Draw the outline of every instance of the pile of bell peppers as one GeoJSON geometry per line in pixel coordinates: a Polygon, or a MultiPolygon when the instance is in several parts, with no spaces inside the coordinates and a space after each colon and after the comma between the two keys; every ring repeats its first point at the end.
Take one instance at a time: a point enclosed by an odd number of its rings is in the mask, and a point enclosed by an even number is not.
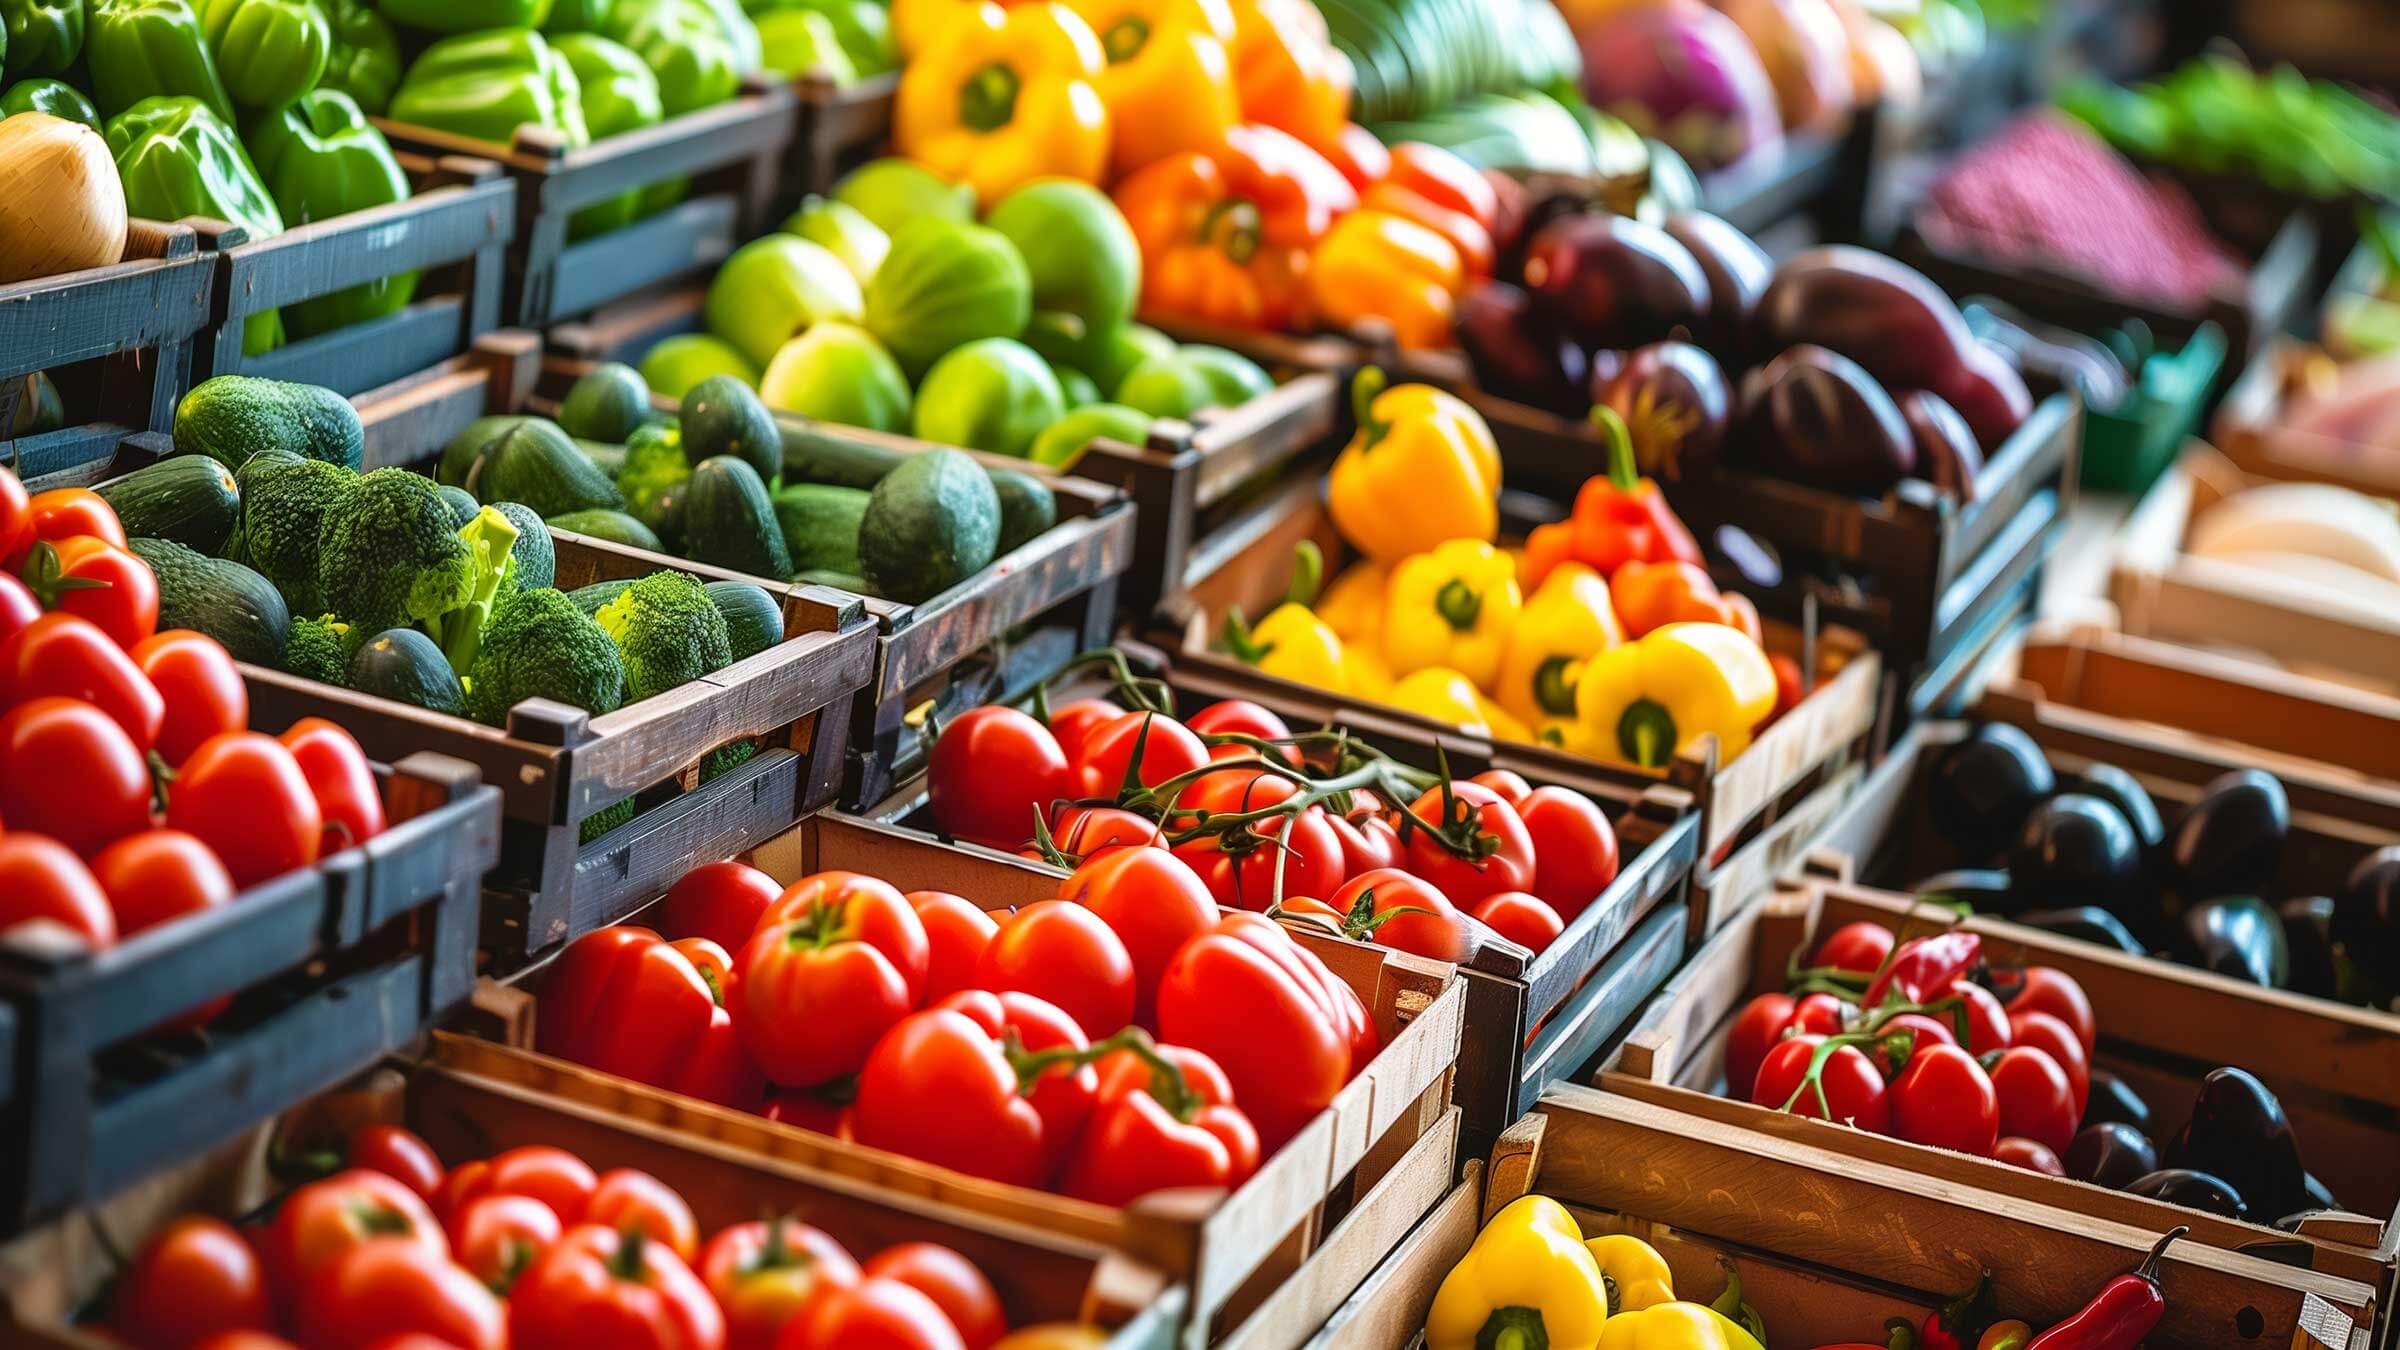
{"type": "Polygon", "coordinates": [[[1614,1233],[1585,1240],[1572,1214],[1554,1199],[1527,1194],[1495,1213],[1437,1290],[1424,1327],[1428,1350],[1468,1350],[1497,1345],[1593,1347],[1597,1350],[1760,1350],[1765,1332],[1758,1314],[1743,1301],[1738,1273],[1727,1263],[1725,1292],[1708,1305],[1678,1299],[1668,1263],[1654,1248],[1634,1237],[1614,1233]]]}

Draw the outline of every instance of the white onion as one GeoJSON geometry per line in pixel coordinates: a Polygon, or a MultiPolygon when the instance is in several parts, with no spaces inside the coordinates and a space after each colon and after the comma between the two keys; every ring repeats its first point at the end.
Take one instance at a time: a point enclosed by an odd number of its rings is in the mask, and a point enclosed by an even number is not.
{"type": "Polygon", "coordinates": [[[117,263],[124,254],[128,224],[120,178],[103,137],[84,124],[37,113],[23,113],[0,120],[0,285],[117,263]]]}

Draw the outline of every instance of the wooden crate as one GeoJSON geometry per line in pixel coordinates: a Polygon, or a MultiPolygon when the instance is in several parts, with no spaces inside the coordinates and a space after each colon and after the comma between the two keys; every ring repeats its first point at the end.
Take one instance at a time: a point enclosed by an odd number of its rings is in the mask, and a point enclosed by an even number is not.
{"type": "Polygon", "coordinates": [[[900,73],[896,71],[864,79],[848,88],[840,88],[818,75],[802,75],[793,84],[799,107],[798,125],[784,169],[787,197],[828,192],[844,172],[880,152],[888,140],[900,73]]]}
{"type": "Polygon", "coordinates": [[[370,1065],[465,1003],[473,987],[478,883],[498,851],[498,794],[466,763],[434,754],[412,754],[378,776],[390,825],[370,841],[243,891],[232,903],[137,934],[97,954],[52,925],[21,925],[0,939],[0,1134],[15,1140],[0,1165],[0,1233],[11,1233],[98,1199],[150,1173],[198,1155],[370,1065]],[[240,996],[204,1033],[144,1034],[197,1004],[228,993],[240,996]]]}
{"type": "Polygon", "coordinates": [[[548,128],[522,127],[507,147],[382,118],[376,122],[396,146],[432,155],[466,155],[497,159],[516,184],[517,231],[508,253],[509,284],[501,308],[504,322],[536,328],[579,315],[662,282],[708,277],[734,248],[766,227],[796,123],[796,104],[790,87],[753,75],[733,101],[575,150],[548,128]],[[689,197],[669,209],[588,239],[569,241],[569,221],[578,209],[683,177],[694,180],[689,197]]]}
{"type": "Polygon", "coordinates": [[[205,253],[192,225],[132,221],[123,262],[0,287],[0,462],[30,484],[106,464],[120,439],[130,432],[166,432],[190,378],[194,340],[208,323],[217,281],[216,261],[205,253]],[[69,421],[61,430],[17,439],[5,433],[15,423],[21,376],[46,371],[59,385],[69,421]]]}
{"type": "Polygon", "coordinates": [[[2223,457],[2252,479],[2325,482],[2381,497],[2400,497],[2400,451],[2291,430],[2281,424],[2281,411],[2302,365],[2320,357],[2317,349],[2293,339],[2280,339],[2260,352],[2225,396],[2213,423],[2214,441],[2223,457]]]}
{"type": "Polygon", "coordinates": [[[2400,693],[2400,617],[2331,590],[2222,560],[2193,557],[2182,551],[2191,524],[2217,503],[2262,482],[2196,442],[2142,502],[2121,531],[2108,586],[2124,632],[2165,642],[2249,653],[2303,674],[2325,673],[2342,682],[2400,693]]]}
{"type": "MultiPolygon", "coordinates": [[[[1293,1345],[1350,1290],[1438,1195],[1454,1163],[1460,1114],[1450,1101],[1467,995],[1449,965],[1301,931],[1295,935],[1367,1002],[1385,1046],[1331,1104],[1230,1195],[1193,1192],[1159,1195],[1119,1210],[985,1180],[671,1094],[507,1045],[444,1033],[435,1038],[436,1061],[806,1167],[1129,1253],[1189,1286],[1191,1315],[1179,1342],[1197,1348],[1226,1335],[1243,1345],[1293,1345]],[[1344,1247],[1341,1268],[1315,1268],[1308,1258],[1334,1251],[1335,1220],[1347,1209],[1353,1220],[1376,1198],[1398,1195],[1395,1212],[1377,1214],[1368,1229],[1391,1236],[1381,1247],[1359,1239],[1344,1247]]],[[[749,853],[747,860],[783,883],[829,868],[863,872],[906,890],[939,887],[997,911],[1056,897],[1057,872],[1007,855],[950,846],[855,818],[822,812],[749,853]]],[[[521,1044],[540,1012],[536,993],[530,1018],[514,1010],[503,1019],[521,1044]]]]}
{"type": "Polygon", "coordinates": [[[934,1241],[964,1254],[991,1279],[1012,1325],[1085,1318],[1112,1329],[1105,1350],[1168,1350],[1186,1295],[1149,1268],[1088,1241],[1001,1222],[936,1197],[892,1192],[852,1177],[810,1168],[528,1088],[519,1083],[428,1062],[384,1069],[339,1093],[316,1099],[209,1160],[118,1198],[84,1223],[62,1223],[0,1250],[0,1342],[42,1350],[96,1350],[116,1343],[76,1323],[139,1240],[179,1214],[201,1210],[237,1220],[258,1215],[290,1184],[274,1175],[272,1159],[337,1146],[350,1130],[371,1121],[408,1125],[454,1164],[525,1144],[565,1147],[599,1170],[633,1167],[659,1178],[688,1201],[704,1235],[769,1214],[792,1215],[827,1232],[862,1261],[881,1247],[909,1241],[934,1241]]]}

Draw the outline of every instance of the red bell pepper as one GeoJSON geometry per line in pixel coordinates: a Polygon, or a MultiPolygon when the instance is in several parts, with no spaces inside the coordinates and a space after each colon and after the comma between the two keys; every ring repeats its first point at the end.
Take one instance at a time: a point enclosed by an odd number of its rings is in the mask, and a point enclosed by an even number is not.
{"type": "Polygon", "coordinates": [[[1880,1008],[1889,992],[1897,991],[1907,1003],[1925,1004],[1947,992],[1951,982],[1971,969],[1980,955],[1980,936],[1969,932],[1951,931],[1902,942],[1868,986],[1859,1005],[1870,1013],[1880,1008]]]}
{"type": "Polygon", "coordinates": [[[1169,1042],[1199,1050],[1217,1062],[1234,1090],[1234,1097],[1258,1129],[1263,1149],[1271,1153],[1329,1104],[1378,1046],[1375,1030],[1356,994],[1284,930],[1259,914],[1230,915],[1182,946],[1162,977],[1158,999],[1159,1034],[1169,1042]]]}
{"type": "Polygon", "coordinates": [[[537,1050],[656,1087],[746,1110],[762,1093],[761,1077],[739,1045],[723,998],[732,962],[722,947],[703,937],[669,943],[652,930],[631,925],[599,929],[576,941],[560,956],[542,993],[536,1039],[537,1050]]]}
{"type": "Polygon", "coordinates": [[[1564,560],[1581,561],[1607,577],[1629,562],[1705,564],[1696,540],[1667,503],[1656,482],[1638,475],[1627,426],[1612,408],[1594,407],[1591,417],[1607,444],[1608,473],[1588,479],[1579,491],[1569,521],[1536,527],[1527,543],[1528,584],[1538,586],[1551,567],[1564,560]]]}
{"type": "Polygon", "coordinates": [[[968,990],[904,1019],[877,1041],[859,1075],[857,1099],[848,1113],[856,1141],[1009,1184],[1040,1185],[1052,1175],[1088,1119],[1099,1087],[1090,1047],[1071,1017],[1032,995],[968,990]]]}
{"type": "Polygon", "coordinates": [[[1259,1136],[1248,1118],[1233,1102],[1232,1090],[1222,1070],[1204,1054],[1184,1047],[1152,1044],[1142,1036],[1100,1061],[1098,1103],[1066,1173],[1062,1189],[1069,1195],[1104,1205],[1121,1206],[1153,1191],[1177,1187],[1234,1188],[1256,1171],[1259,1161],[1259,1136]]]}

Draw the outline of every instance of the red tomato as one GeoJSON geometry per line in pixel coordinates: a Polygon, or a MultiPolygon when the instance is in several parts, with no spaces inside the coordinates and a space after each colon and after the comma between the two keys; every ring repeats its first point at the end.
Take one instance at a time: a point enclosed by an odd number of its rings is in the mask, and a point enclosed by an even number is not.
{"type": "Polygon", "coordinates": [[[1802,996],[1795,1004],[1791,1026],[1799,1032],[1827,1035],[1838,1034],[1844,1030],[1855,1008],[1830,993],[1816,992],[1802,996]]]}
{"type": "Polygon", "coordinates": [[[325,855],[361,845],[385,829],[384,805],[363,749],[348,732],[324,718],[310,717],[301,719],[276,739],[289,750],[317,803],[324,822],[319,851],[325,855]]]}
{"type": "Polygon", "coordinates": [[[783,894],[783,888],[763,871],[737,862],[719,861],[701,865],[684,874],[664,897],[658,928],[671,938],[700,937],[714,941],[728,952],[738,952],[751,937],[768,908],[783,894]]]}
{"type": "Polygon", "coordinates": [[[2071,1140],[2079,1120],[2068,1076],[2047,1052],[2028,1046],[2006,1048],[1989,1073],[1998,1101],[2000,1134],[2032,1139],[2058,1154],[2071,1140]]]}
{"type": "Polygon", "coordinates": [[[1068,759],[1049,730],[1027,714],[1002,705],[988,705],[968,711],[942,729],[929,758],[929,796],[934,818],[944,832],[977,842],[1006,848],[1029,835],[1037,812],[1045,812],[1054,800],[1076,795],[1068,759]]]}
{"type": "MultiPolygon", "coordinates": [[[[215,855],[199,839],[172,829],[149,829],[116,840],[92,859],[91,874],[109,898],[121,936],[129,936],[185,916],[231,903],[237,893],[232,879],[215,855]]],[[[204,1001],[161,1027],[188,1030],[204,1025],[228,1007],[232,997],[225,995],[204,1001]]]]}
{"type": "Polygon", "coordinates": [[[1160,1038],[1205,1054],[1222,1068],[1240,1106],[1257,1127],[1263,1152],[1271,1153],[1329,1103],[1371,1052],[1373,1030],[1354,991],[1334,978],[1306,947],[1268,919],[1244,913],[1226,917],[1180,949],[1162,980],[1158,999],[1160,1038]]]}
{"type": "Polygon", "coordinates": [[[868,1277],[851,1286],[827,1289],[811,1302],[783,1333],[776,1350],[966,1350],[966,1343],[936,1303],[917,1290],[896,1280],[868,1277]]]}
{"type": "Polygon", "coordinates": [[[1892,1081],[1888,1095],[1892,1130],[1902,1139],[1979,1156],[1989,1156],[1997,1138],[1998,1106],[1992,1082],[1973,1058],[1953,1045],[1932,1044],[1916,1052],[1892,1081]]]}
{"type": "Polygon", "coordinates": [[[20,479],[6,468],[0,468],[0,564],[13,571],[18,558],[18,550],[30,535],[31,525],[28,495],[20,479]]]}
{"type": "Polygon", "coordinates": [[[60,578],[99,583],[60,590],[53,607],[57,610],[78,615],[98,625],[122,648],[131,648],[154,634],[158,620],[159,592],[155,576],[149,564],[117,542],[84,535],[57,541],[54,546],[60,578]]]}
{"type": "Polygon", "coordinates": [[[1901,1062],[1906,1063],[1929,1046],[1957,1046],[1957,1041],[1951,1024],[1924,1014],[1908,1013],[1892,1017],[1878,1028],[1879,1034],[1886,1036],[1904,1033],[1910,1036],[1909,1047],[1901,1062]]]}
{"type": "Polygon", "coordinates": [[[1760,1066],[1793,1021],[1796,1005],[1788,995],[1776,991],[1757,995],[1743,1007],[1729,1030],[1726,1048],[1726,1072],[1729,1094],[1750,1101],[1760,1066]]]}
{"type": "Polygon", "coordinates": [[[1884,1077],[1871,1060],[1855,1046],[1841,1046],[1833,1051],[1820,1073],[1822,1100],[1816,1088],[1806,1088],[1803,1081],[1815,1049],[1827,1039],[1812,1032],[1788,1037],[1769,1051],[1759,1070],[1750,1098],[1755,1104],[1783,1110],[1788,1100],[1790,1110],[1802,1116],[1845,1122],[1878,1133],[1889,1132],[1890,1110],[1884,1077]]]}
{"type": "Polygon", "coordinates": [[[1464,952],[1465,926],[1460,912],[1441,891],[1405,872],[1387,868],[1351,878],[1331,897],[1331,906],[1343,915],[1346,930],[1385,946],[1442,961],[1457,961],[1464,952]]]}
{"type": "Polygon", "coordinates": [[[10,572],[20,572],[34,542],[57,541],[81,535],[92,535],[121,548],[128,542],[116,514],[104,499],[88,488],[61,488],[33,494],[25,509],[29,530],[18,538],[2,565],[10,572]]]}
{"type": "Polygon", "coordinates": [[[2061,1177],[2066,1175],[2062,1162],[2055,1152],[2041,1143],[2027,1138],[2012,1136],[1998,1141],[1992,1155],[1997,1160],[2029,1170],[2061,1177]]]}
{"type": "MultiPolygon", "coordinates": [[[[180,765],[199,744],[217,734],[247,728],[248,706],[246,688],[231,656],[216,640],[188,629],[157,633],[132,647],[129,655],[160,695],[166,712],[155,746],[171,766],[180,765]]],[[[302,725],[333,726],[322,719],[309,718],[302,725]]],[[[290,745],[297,727],[282,738],[290,745]]],[[[376,815],[380,821],[381,805],[377,798],[376,815]]]]}
{"type": "Polygon", "coordinates": [[[41,697],[19,704],[0,719],[0,813],[11,829],[49,835],[84,857],[94,856],[112,842],[150,826],[151,783],[140,749],[99,708],[64,697],[41,697]]]}
{"type": "Polygon", "coordinates": [[[44,611],[39,601],[23,582],[11,574],[0,572],[0,643],[38,619],[44,611]]]}
{"type": "Polygon", "coordinates": [[[167,824],[197,836],[217,853],[239,885],[247,887],[316,862],[324,831],[322,810],[291,750],[273,738],[256,732],[232,732],[208,739],[184,762],[169,790],[167,824]]]}
{"type": "MultiPolygon", "coordinates": [[[[1006,920],[985,951],[976,971],[975,986],[996,992],[1019,991],[1039,997],[1066,1012],[1088,1036],[1096,1039],[1113,1034],[1131,1023],[1135,1007],[1136,970],[1126,945],[1098,913],[1072,901],[1054,900],[1027,905],[1006,920]]],[[[1111,857],[1141,856],[1131,852],[1111,857]]]]}
{"type": "Polygon", "coordinates": [[[506,1316],[495,1294],[440,1253],[406,1237],[376,1237],[350,1248],[325,1262],[309,1279],[299,1298],[296,1323],[302,1344],[313,1350],[347,1350],[386,1336],[416,1332],[462,1350],[505,1350],[509,1343],[506,1316]]]}
{"type": "Polygon", "coordinates": [[[1516,809],[1487,787],[1469,782],[1451,783],[1447,820],[1443,787],[1430,788],[1411,805],[1415,818],[1436,826],[1456,829],[1472,819],[1480,857],[1472,861],[1454,856],[1426,830],[1412,827],[1405,832],[1408,871],[1445,893],[1455,904],[1470,904],[1492,894],[1514,890],[1543,893],[1535,889],[1535,859],[1531,838],[1516,809]]]}
{"type": "Polygon", "coordinates": [[[1150,713],[1127,712],[1090,730],[1075,761],[1074,796],[1116,799],[1132,765],[1137,741],[1141,747],[1141,759],[1137,778],[1143,787],[1153,787],[1211,762],[1206,745],[1182,723],[1173,718],[1150,713]]]}
{"type": "Polygon", "coordinates": [[[1471,912],[1474,917],[1502,936],[1538,954],[1548,948],[1564,932],[1564,924],[1559,915],[1547,902],[1523,892],[1504,892],[1484,898],[1471,912]]]}
{"type": "Polygon", "coordinates": [[[315,1274],[339,1255],[369,1241],[386,1237],[406,1239],[437,1259],[448,1260],[449,1244],[426,1201],[402,1182],[380,1172],[354,1167],[299,1188],[282,1202],[261,1241],[262,1256],[276,1288],[288,1298],[300,1296],[315,1274]]]}
{"type": "Polygon", "coordinates": [[[528,1195],[489,1194],[471,1201],[449,1221],[448,1235],[456,1262],[488,1287],[504,1296],[531,1263],[558,1241],[565,1228],[549,1206],[528,1195]]]}
{"type": "MultiPolygon", "coordinates": [[[[1059,851],[1075,859],[1087,860],[1105,851],[1121,847],[1143,847],[1160,844],[1160,832],[1156,823],[1131,811],[1118,808],[1071,805],[1058,812],[1051,828],[1053,842],[1059,851]]],[[[1039,857],[1038,849],[1026,855],[1039,857]]]]}
{"type": "Polygon", "coordinates": [[[1029,994],[968,990],[903,1020],[877,1043],[858,1077],[857,1101],[849,1116],[857,1142],[1013,1185],[1037,1185],[1055,1171],[1056,1158],[1087,1117],[1098,1088],[1092,1068],[1054,1064],[1027,1084],[1025,1066],[1004,1054],[1004,1039],[1011,1031],[1028,1051],[1087,1049],[1088,1040],[1064,1012],[1029,994]]]}
{"type": "Polygon", "coordinates": [[[2090,1066],[2082,1044],[2068,1024],[2047,1012],[2036,1009],[2017,1009],[2010,1013],[2011,1045],[2030,1046],[2047,1052],[2066,1075],[2079,1122],[2088,1101],[2090,1066]]]}
{"type": "Polygon", "coordinates": [[[1007,1333],[1007,1324],[997,1291],[977,1267],[953,1249],[929,1242],[908,1242],[885,1249],[866,1261],[862,1271],[867,1278],[896,1280],[929,1298],[943,1313],[969,1350],[984,1350],[1007,1333]]]}
{"type": "MultiPolygon", "coordinates": [[[[1187,720],[1188,728],[1199,736],[1243,735],[1262,740],[1277,741],[1289,739],[1293,734],[1284,719],[1271,710],[1249,700],[1227,699],[1204,708],[1187,720]]],[[[1277,750],[1287,762],[1297,764],[1300,759],[1297,747],[1283,746],[1277,750]]],[[[1220,747],[1233,748],[1248,753],[1256,753],[1251,746],[1220,747]]]]}
{"type": "Polygon", "coordinates": [[[782,1328],[795,1319],[822,1288],[856,1284],[862,1275],[855,1261],[839,1243],[820,1230],[789,1218],[741,1223],[720,1231],[705,1247],[697,1270],[724,1312],[727,1324],[727,1350],[773,1350],[782,1328]]]}
{"type": "Polygon", "coordinates": [[[1520,805],[1533,790],[1532,785],[1521,775],[1511,770],[1493,769],[1476,774],[1468,780],[1491,790],[1512,805],[1520,805]]]}
{"type": "Polygon", "coordinates": [[[735,959],[736,977],[728,1006],[738,1038],[769,1079],[781,1085],[811,1087],[857,1071],[877,1038],[917,1006],[925,986],[930,952],[924,926],[906,899],[884,881],[834,870],[805,877],[784,892],[735,959]]]}
{"type": "Polygon", "coordinates": [[[159,739],[165,714],[163,698],[131,658],[97,626],[73,614],[50,614],[36,620],[0,644],[0,706],[44,696],[60,696],[93,704],[118,724],[140,750],[152,747],[159,739]]]}
{"type": "Polygon", "coordinates": [[[2020,1011],[2039,1011],[2051,1014],[2073,1030],[2088,1060],[2096,1046],[2096,1021],[2089,999],[2079,983],[2066,973],[2051,967],[2035,966],[2023,970],[2021,984],[2006,1006],[2012,1015],[2020,1011]]]}
{"type": "Polygon", "coordinates": [[[1840,926],[1820,942],[1811,959],[1813,966],[1871,976],[1878,971],[1896,946],[1896,935],[1883,925],[1867,921],[1857,921],[1840,926]]]}
{"type": "MultiPolygon", "coordinates": [[[[1323,810],[1310,807],[1297,813],[1271,816],[1221,835],[1206,835],[1176,846],[1172,851],[1198,875],[1217,904],[1264,913],[1281,895],[1329,895],[1344,879],[1342,844],[1323,810]]],[[[1258,812],[1288,802],[1301,791],[1292,781],[1254,769],[1232,768],[1208,774],[1184,789],[1169,830],[1189,828],[1197,817],[1185,812],[1217,814],[1258,812]]]]}
{"type": "Polygon", "coordinates": [[[1071,701],[1053,708],[1047,720],[1047,725],[1070,764],[1074,761],[1092,730],[1121,715],[1126,710],[1113,703],[1096,697],[1071,701]]]}
{"type": "Polygon", "coordinates": [[[455,1220],[471,1202],[488,1195],[524,1195],[544,1203],[566,1227],[579,1223],[597,1185],[597,1177],[589,1166],[570,1152],[543,1144],[515,1147],[486,1159],[467,1162],[451,1170],[440,1191],[439,1210],[455,1220]]]}
{"type": "Polygon", "coordinates": [[[1157,982],[1178,949],[1188,940],[1216,922],[1219,913],[1206,885],[1182,859],[1164,849],[1127,849],[1087,860],[1060,886],[1059,897],[1091,909],[1120,940],[1133,967],[1136,1021],[1150,1026],[1157,982]]]}
{"type": "Polygon", "coordinates": [[[1328,824],[1341,844],[1344,876],[1349,876],[1377,868],[1399,867],[1405,851],[1391,822],[1373,813],[1355,812],[1349,817],[1327,815],[1328,824]]]}
{"type": "Polygon", "coordinates": [[[905,896],[926,931],[929,957],[923,997],[929,1003],[969,987],[983,952],[1000,926],[987,912],[960,896],[940,891],[915,891],[905,896]]]}
{"type": "MultiPolygon", "coordinates": [[[[1979,1058],[1989,1052],[2005,1048],[2012,1043],[2007,1013],[1993,994],[1968,978],[1961,977],[1953,981],[1948,993],[1964,999],[1968,1015],[1969,1034],[1965,1048],[1979,1058]]],[[[1952,1014],[1946,1013],[1939,1015],[1947,1022],[1955,1026],[1952,1014]]]]}
{"type": "Polygon", "coordinates": [[[697,1259],[700,1245],[697,1221],[681,1195],[652,1175],[633,1168],[618,1168],[601,1175],[583,1213],[582,1223],[602,1226],[620,1233],[638,1230],[652,1241],[666,1245],[688,1264],[697,1259]]]}
{"type": "Polygon", "coordinates": [[[513,1290],[508,1311],[509,1347],[519,1350],[721,1350],[726,1336],[725,1317],[698,1276],[671,1249],[657,1242],[632,1242],[608,1228],[588,1224],[571,1229],[528,1268],[513,1290]]]}
{"type": "Polygon", "coordinates": [[[1583,794],[1563,787],[1547,786],[1530,791],[1516,806],[1533,847],[1535,877],[1530,892],[1548,902],[1564,922],[1573,920],[1616,879],[1620,866],[1619,845],[1612,826],[1596,804],[1583,794]]]}
{"type": "Polygon", "coordinates": [[[217,1219],[195,1215],[175,1219],[148,1241],[117,1283],[110,1306],[108,1326],[133,1345],[160,1350],[187,1350],[223,1332],[264,1331],[276,1325],[266,1280],[255,1251],[241,1233],[217,1219]]]}
{"type": "Polygon", "coordinates": [[[42,921],[58,924],[96,949],[115,945],[118,930],[108,896],[81,859],[58,841],[22,829],[0,835],[0,935],[23,923],[42,921]]]}

